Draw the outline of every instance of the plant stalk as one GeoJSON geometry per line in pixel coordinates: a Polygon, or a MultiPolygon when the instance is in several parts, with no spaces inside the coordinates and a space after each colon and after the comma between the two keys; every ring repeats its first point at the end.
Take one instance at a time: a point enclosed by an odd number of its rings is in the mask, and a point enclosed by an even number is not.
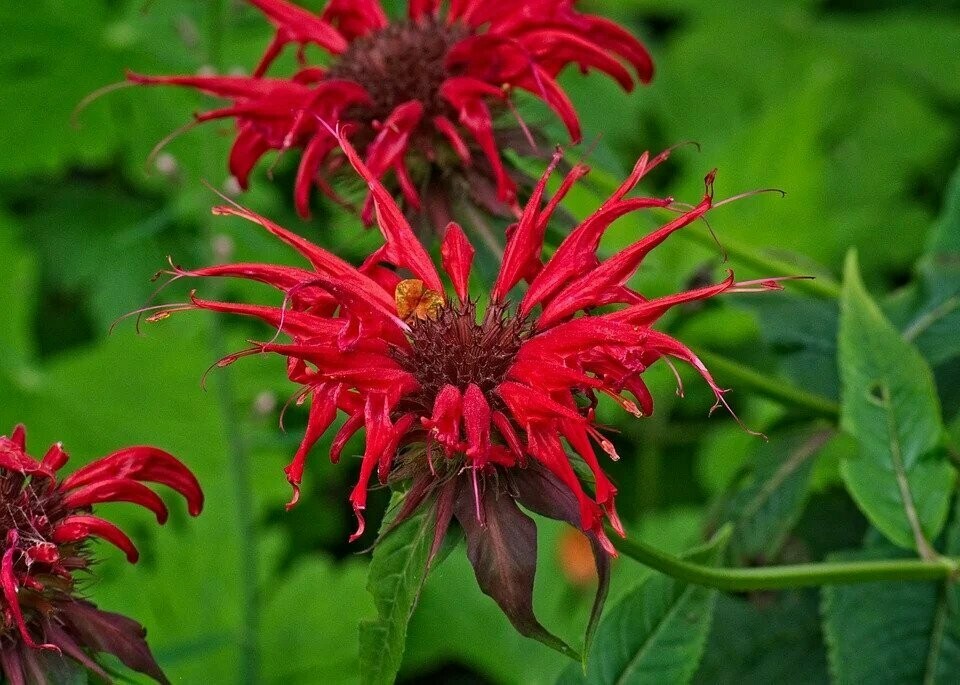
{"type": "Polygon", "coordinates": [[[960,561],[941,556],[929,561],[913,559],[855,562],[829,562],[779,566],[735,569],[710,567],[684,560],[664,552],[641,541],[614,538],[614,544],[621,553],[649,567],[682,581],[727,592],[743,592],[791,589],[820,586],[877,582],[939,581],[954,580],[960,575],[960,561]]]}

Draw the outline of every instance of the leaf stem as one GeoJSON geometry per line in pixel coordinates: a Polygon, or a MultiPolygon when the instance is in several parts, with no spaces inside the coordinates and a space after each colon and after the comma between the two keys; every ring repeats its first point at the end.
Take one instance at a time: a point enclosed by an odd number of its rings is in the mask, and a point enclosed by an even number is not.
{"type": "Polygon", "coordinates": [[[682,581],[728,592],[745,592],[790,589],[819,586],[888,581],[940,581],[956,579],[960,571],[960,561],[941,556],[929,561],[913,559],[855,562],[830,562],[764,567],[731,569],[706,566],[681,559],[638,540],[625,540],[614,537],[614,545],[625,555],[649,567],[682,581]]]}
{"type": "MultiPolygon", "coordinates": [[[[755,248],[724,236],[720,242],[721,249],[737,263],[756,270],[769,277],[795,275],[801,267],[788,261],[772,257],[755,248]]],[[[821,274],[812,279],[791,281],[790,291],[801,291],[812,296],[824,299],[839,299],[842,287],[833,279],[821,274]]],[[[712,233],[699,230],[678,231],[679,235],[690,241],[711,249],[718,248],[712,233]]]]}
{"type": "Polygon", "coordinates": [[[815,416],[829,419],[835,422],[839,419],[840,406],[831,400],[795,387],[782,380],[765,375],[716,353],[702,352],[697,355],[721,380],[730,381],[729,385],[747,388],[763,396],[790,407],[795,407],[815,416]]]}

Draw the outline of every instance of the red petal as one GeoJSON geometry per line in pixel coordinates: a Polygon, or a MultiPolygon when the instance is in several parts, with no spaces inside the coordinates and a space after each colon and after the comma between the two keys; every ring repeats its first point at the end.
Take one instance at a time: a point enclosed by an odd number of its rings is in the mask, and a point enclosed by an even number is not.
{"type": "Polygon", "coordinates": [[[673,199],[637,198],[611,204],[607,203],[584,221],[565,238],[543,269],[533,280],[521,303],[520,311],[524,314],[528,313],[538,304],[549,298],[555,291],[594,268],[600,263],[596,255],[602,236],[612,223],[626,214],[643,209],[669,206],[673,199]]]}
{"type": "Polygon", "coordinates": [[[378,226],[386,242],[384,256],[396,266],[408,268],[433,291],[443,292],[442,284],[430,257],[417,238],[397,204],[371,171],[361,160],[354,147],[341,132],[339,136],[341,147],[354,169],[364,178],[371,192],[376,209],[378,226]]]}
{"type": "Polygon", "coordinates": [[[537,323],[539,328],[544,329],[570,316],[578,310],[613,303],[619,299],[618,286],[623,286],[634,273],[645,256],[674,232],[694,222],[709,210],[713,200],[708,194],[699,205],[644,238],[618,253],[596,268],[564,287],[551,302],[547,303],[537,323]]]}
{"type": "Polygon", "coordinates": [[[329,155],[337,147],[337,141],[325,131],[318,131],[310,140],[305,149],[299,165],[295,182],[295,204],[298,215],[305,219],[310,219],[310,196],[316,180],[317,172],[320,166],[329,155]]]}
{"type": "Polygon", "coordinates": [[[457,295],[461,302],[466,302],[469,291],[469,279],[475,250],[466,237],[462,229],[457,223],[451,222],[447,226],[441,247],[441,257],[444,270],[450,277],[457,295]]]}
{"type": "Polygon", "coordinates": [[[13,429],[11,433],[10,440],[20,451],[25,451],[26,447],[26,427],[22,424],[17,424],[13,429]]]}
{"type": "Polygon", "coordinates": [[[130,563],[137,563],[139,556],[136,547],[127,535],[114,524],[101,518],[89,515],[72,515],[63,519],[52,532],[54,542],[65,544],[80,542],[91,536],[95,536],[106,540],[123,551],[130,563]]]}
{"type": "Polygon", "coordinates": [[[338,29],[341,35],[352,41],[357,38],[382,29],[388,25],[389,21],[378,0],[331,0],[322,14],[322,18],[330,24],[338,29]]]}
{"type": "Polygon", "coordinates": [[[550,163],[538,182],[526,206],[516,229],[508,239],[499,273],[491,294],[492,301],[502,301],[510,290],[529,273],[531,263],[539,260],[543,247],[545,225],[537,220],[547,183],[562,156],[559,150],[554,154],[550,163]]]}
{"type": "Polygon", "coordinates": [[[461,160],[464,165],[470,165],[472,160],[469,148],[452,121],[443,115],[433,117],[433,122],[437,130],[446,137],[454,151],[461,160]]]}

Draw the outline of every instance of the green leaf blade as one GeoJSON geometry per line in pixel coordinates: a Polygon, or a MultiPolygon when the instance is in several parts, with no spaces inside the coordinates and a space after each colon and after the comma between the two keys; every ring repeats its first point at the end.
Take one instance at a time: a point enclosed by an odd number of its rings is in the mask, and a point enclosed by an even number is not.
{"type": "MultiPolygon", "coordinates": [[[[423,509],[394,529],[376,545],[370,566],[368,588],[373,596],[379,618],[360,623],[360,663],[361,683],[368,685],[394,682],[402,662],[408,625],[427,575],[428,560],[433,539],[432,516],[428,510],[423,509]]],[[[392,523],[389,519],[384,521],[382,531],[392,523]]],[[[392,504],[397,504],[396,496],[392,504]]]]}
{"type": "Polygon", "coordinates": [[[955,476],[941,448],[944,432],[939,403],[932,373],[918,351],[904,340],[868,295],[861,281],[855,254],[851,254],[847,261],[839,334],[839,365],[842,384],[841,425],[860,442],[860,456],[841,463],[841,474],[849,491],[870,521],[893,542],[902,547],[930,553],[928,540],[938,536],[945,522],[955,476]]]}

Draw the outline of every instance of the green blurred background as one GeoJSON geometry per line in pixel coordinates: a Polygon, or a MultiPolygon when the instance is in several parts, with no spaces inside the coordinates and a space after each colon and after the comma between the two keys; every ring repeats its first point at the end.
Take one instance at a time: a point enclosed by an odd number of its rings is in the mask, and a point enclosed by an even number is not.
{"type": "MultiPolygon", "coordinates": [[[[293,407],[281,433],[277,417],[292,392],[280,360],[252,358],[199,384],[204,368],[264,330],[202,314],[183,314],[136,332],[130,320],[109,331],[114,319],[147,303],[168,254],[185,267],[216,259],[291,261],[292,256],[248,224],[208,216],[217,198],[200,180],[225,189],[229,126],[210,125],[179,138],[147,166],[152,146],[209,102],[177,89],[126,89],[94,102],[72,127],[71,112],[83,97],[132,69],[147,73],[194,73],[216,59],[226,71],[249,69],[270,35],[267,23],[241,2],[170,0],[41,0],[0,5],[5,48],[0,53],[0,292],[5,312],[0,330],[0,427],[25,421],[34,454],[61,439],[78,465],[126,444],[151,443],[171,450],[195,469],[207,493],[207,509],[193,522],[178,501],[167,529],[156,529],[145,512],[114,504],[144,553],[136,568],[107,548],[88,593],[102,606],[144,622],[160,663],[177,682],[338,683],[357,679],[357,623],[375,612],[364,587],[367,557],[345,542],[353,522],[346,500],[357,465],[329,466],[322,443],[315,451],[301,505],[285,513],[289,490],[281,473],[300,438],[305,412],[293,407]]],[[[591,144],[601,134],[591,161],[606,173],[569,202],[571,213],[583,216],[642,151],[694,139],[703,150],[683,149],[649,180],[645,190],[697,201],[705,172],[718,166],[718,197],[771,186],[788,192],[740,201],[715,212],[711,223],[722,243],[781,260],[795,273],[817,273],[829,287],[849,247],[857,247],[868,286],[879,296],[911,283],[960,153],[960,9],[957,2],[821,1],[595,0],[582,6],[630,25],[651,47],[659,71],[652,85],[627,96],[600,76],[566,78],[591,144]]],[[[764,447],[723,414],[707,419],[711,395],[691,376],[686,399],[678,401],[669,372],[654,368],[649,381],[659,402],[655,417],[635,423],[612,411],[602,418],[618,427],[620,509],[631,533],[675,551],[698,539],[717,516],[713,500],[764,447]]],[[[518,636],[474,581],[464,555],[455,552],[430,578],[411,627],[403,677],[410,682],[543,683],[555,681],[564,658],[518,636]]],[[[697,350],[713,350],[835,398],[834,309],[816,300],[787,295],[729,299],[680,314],[665,326],[697,350]]],[[[699,682],[819,682],[826,679],[826,658],[812,597],[801,594],[769,600],[722,597],[699,682]]],[[[762,559],[744,555],[738,563],[811,558],[859,541],[866,524],[836,484],[836,461],[850,445],[834,439],[806,475],[797,527],[762,559]]],[[[593,589],[576,572],[574,539],[560,527],[543,523],[536,604],[545,624],[575,641],[584,624],[593,589]]],[[[270,181],[260,165],[244,204],[356,260],[378,242],[353,221],[319,205],[314,221],[303,223],[288,208],[295,155],[288,155],[270,181]]],[[[664,293],[723,272],[719,253],[702,225],[671,241],[649,259],[638,282],[647,293],[664,293]]],[[[765,429],[781,417],[776,406],[736,390],[730,397],[748,425],[765,429]]],[[[642,568],[622,560],[615,568],[612,601],[643,576],[642,568]]],[[[615,226],[608,249],[654,224],[633,216],[615,226]]],[[[533,107],[528,114],[560,142],[565,139],[546,113],[533,107]]],[[[957,394],[944,390],[945,418],[957,428],[957,394]]],[[[952,356],[937,368],[942,388],[958,373],[952,356]]],[[[729,264],[743,277],[756,275],[733,248],[729,264]]],[[[264,290],[228,285],[231,297],[263,297],[264,290]]]]}

